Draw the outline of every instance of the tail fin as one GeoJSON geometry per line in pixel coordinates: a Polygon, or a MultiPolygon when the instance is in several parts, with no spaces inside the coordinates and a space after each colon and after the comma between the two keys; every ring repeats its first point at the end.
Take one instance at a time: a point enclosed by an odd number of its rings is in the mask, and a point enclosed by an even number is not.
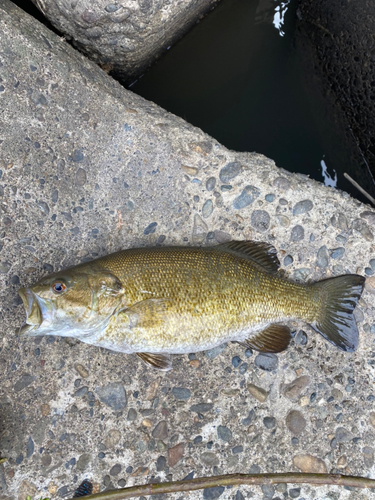
{"type": "Polygon", "coordinates": [[[311,285],[318,290],[321,298],[321,308],[316,320],[311,326],[326,339],[333,344],[344,351],[351,352],[355,351],[358,345],[358,331],[355,319],[353,315],[353,311],[362,293],[365,281],[363,276],[349,274],[324,280],[311,285]]]}

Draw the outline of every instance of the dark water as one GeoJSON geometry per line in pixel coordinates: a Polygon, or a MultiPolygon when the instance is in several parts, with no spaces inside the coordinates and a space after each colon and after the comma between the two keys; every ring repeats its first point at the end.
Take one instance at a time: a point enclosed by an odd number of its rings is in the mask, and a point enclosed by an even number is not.
{"type": "Polygon", "coordinates": [[[362,201],[369,202],[342,176],[345,171],[374,197],[375,191],[372,177],[334,99],[324,88],[303,36],[299,35],[295,0],[223,0],[218,7],[210,13],[187,35],[174,46],[142,77],[130,86],[131,90],[199,127],[230,149],[262,153],[275,161],[277,165],[290,171],[304,173],[331,186],[337,172],[337,187],[345,190],[362,201]],[[280,11],[284,14],[283,26],[275,27],[280,11]],[[327,170],[323,176],[322,164],[327,170]]]}

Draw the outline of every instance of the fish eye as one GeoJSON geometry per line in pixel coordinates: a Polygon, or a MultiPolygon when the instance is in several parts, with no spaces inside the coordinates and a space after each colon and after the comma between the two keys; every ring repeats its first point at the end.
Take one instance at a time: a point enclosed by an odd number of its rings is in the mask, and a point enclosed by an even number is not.
{"type": "Polygon", "coordinates": [[[56,294],[60,294],[64,292],[65,291],[67,287],[64,281],[62,280],[56,280],[52,285],[52,289],[56,294]]]}

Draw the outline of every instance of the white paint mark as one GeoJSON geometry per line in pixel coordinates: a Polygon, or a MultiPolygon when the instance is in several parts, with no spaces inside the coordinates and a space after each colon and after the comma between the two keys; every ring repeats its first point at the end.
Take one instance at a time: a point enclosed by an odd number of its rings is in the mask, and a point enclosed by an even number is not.
{"type": "Polygon", "coordinates": [[[278,31],[280,36],[284,36],[286,34],[283,30],[285,14],[286,14],[290,0],[285,0],[283,1],[282,1],[276,5],[273,20],[273,24],[278,31]]]}
{"type": "Polygon", "coordinates": [[[323,158],[320,163],[321,165],[322,170],[322,174],[324,181],[324,185],[326,186],[337,187],[337,175],[336,170],[333,169],[334,174],[334,178],[329,174],[327,165],[326,164],[323,158]]]}

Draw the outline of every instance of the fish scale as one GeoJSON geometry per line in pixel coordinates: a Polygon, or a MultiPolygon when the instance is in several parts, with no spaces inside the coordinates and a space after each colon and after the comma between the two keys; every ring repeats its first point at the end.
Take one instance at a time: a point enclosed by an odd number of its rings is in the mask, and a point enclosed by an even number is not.
{"type": "Polygon", "coordinates": [[[134,350],[141,347],[152,332],[153,338],[150,342],[153,352],[181,353],[190,347],[200,351],[208,346],[230,340],[246,340],[254,327],[260,328],[275,321],[289,320],[291,317],[299,319],[314,317],[315,306],[310,297],[312,293],[310,289],[304,285],[293,284],[282,279],[257,270],[248,259],[240,259],[236,256],[218,248],[187,248],[179,249],[173,248],[144,249],[142,259],[138,258],[137,252],[126,251],[118,253],[110,260],[103,262],[103,267],[118,276],[131,297],[130,303],[138,303],[144,298],[138,290],[148,290],[151,297],[171,299],[165,318],[159,325],[154,324],[149,328],[134,328],[130,333],[122,324],[127,322],[126,314],[123,322],[120,317],[114,317],[103,337],[109,340],[113,334],[118,339],[118,329],[123,332],[124,342],[131,344],[134,350]],[[194,286],[185,287],[189,279],[194,281],[194,286]],[[145,271],[144,262],[148,263],[145,271]]]}

